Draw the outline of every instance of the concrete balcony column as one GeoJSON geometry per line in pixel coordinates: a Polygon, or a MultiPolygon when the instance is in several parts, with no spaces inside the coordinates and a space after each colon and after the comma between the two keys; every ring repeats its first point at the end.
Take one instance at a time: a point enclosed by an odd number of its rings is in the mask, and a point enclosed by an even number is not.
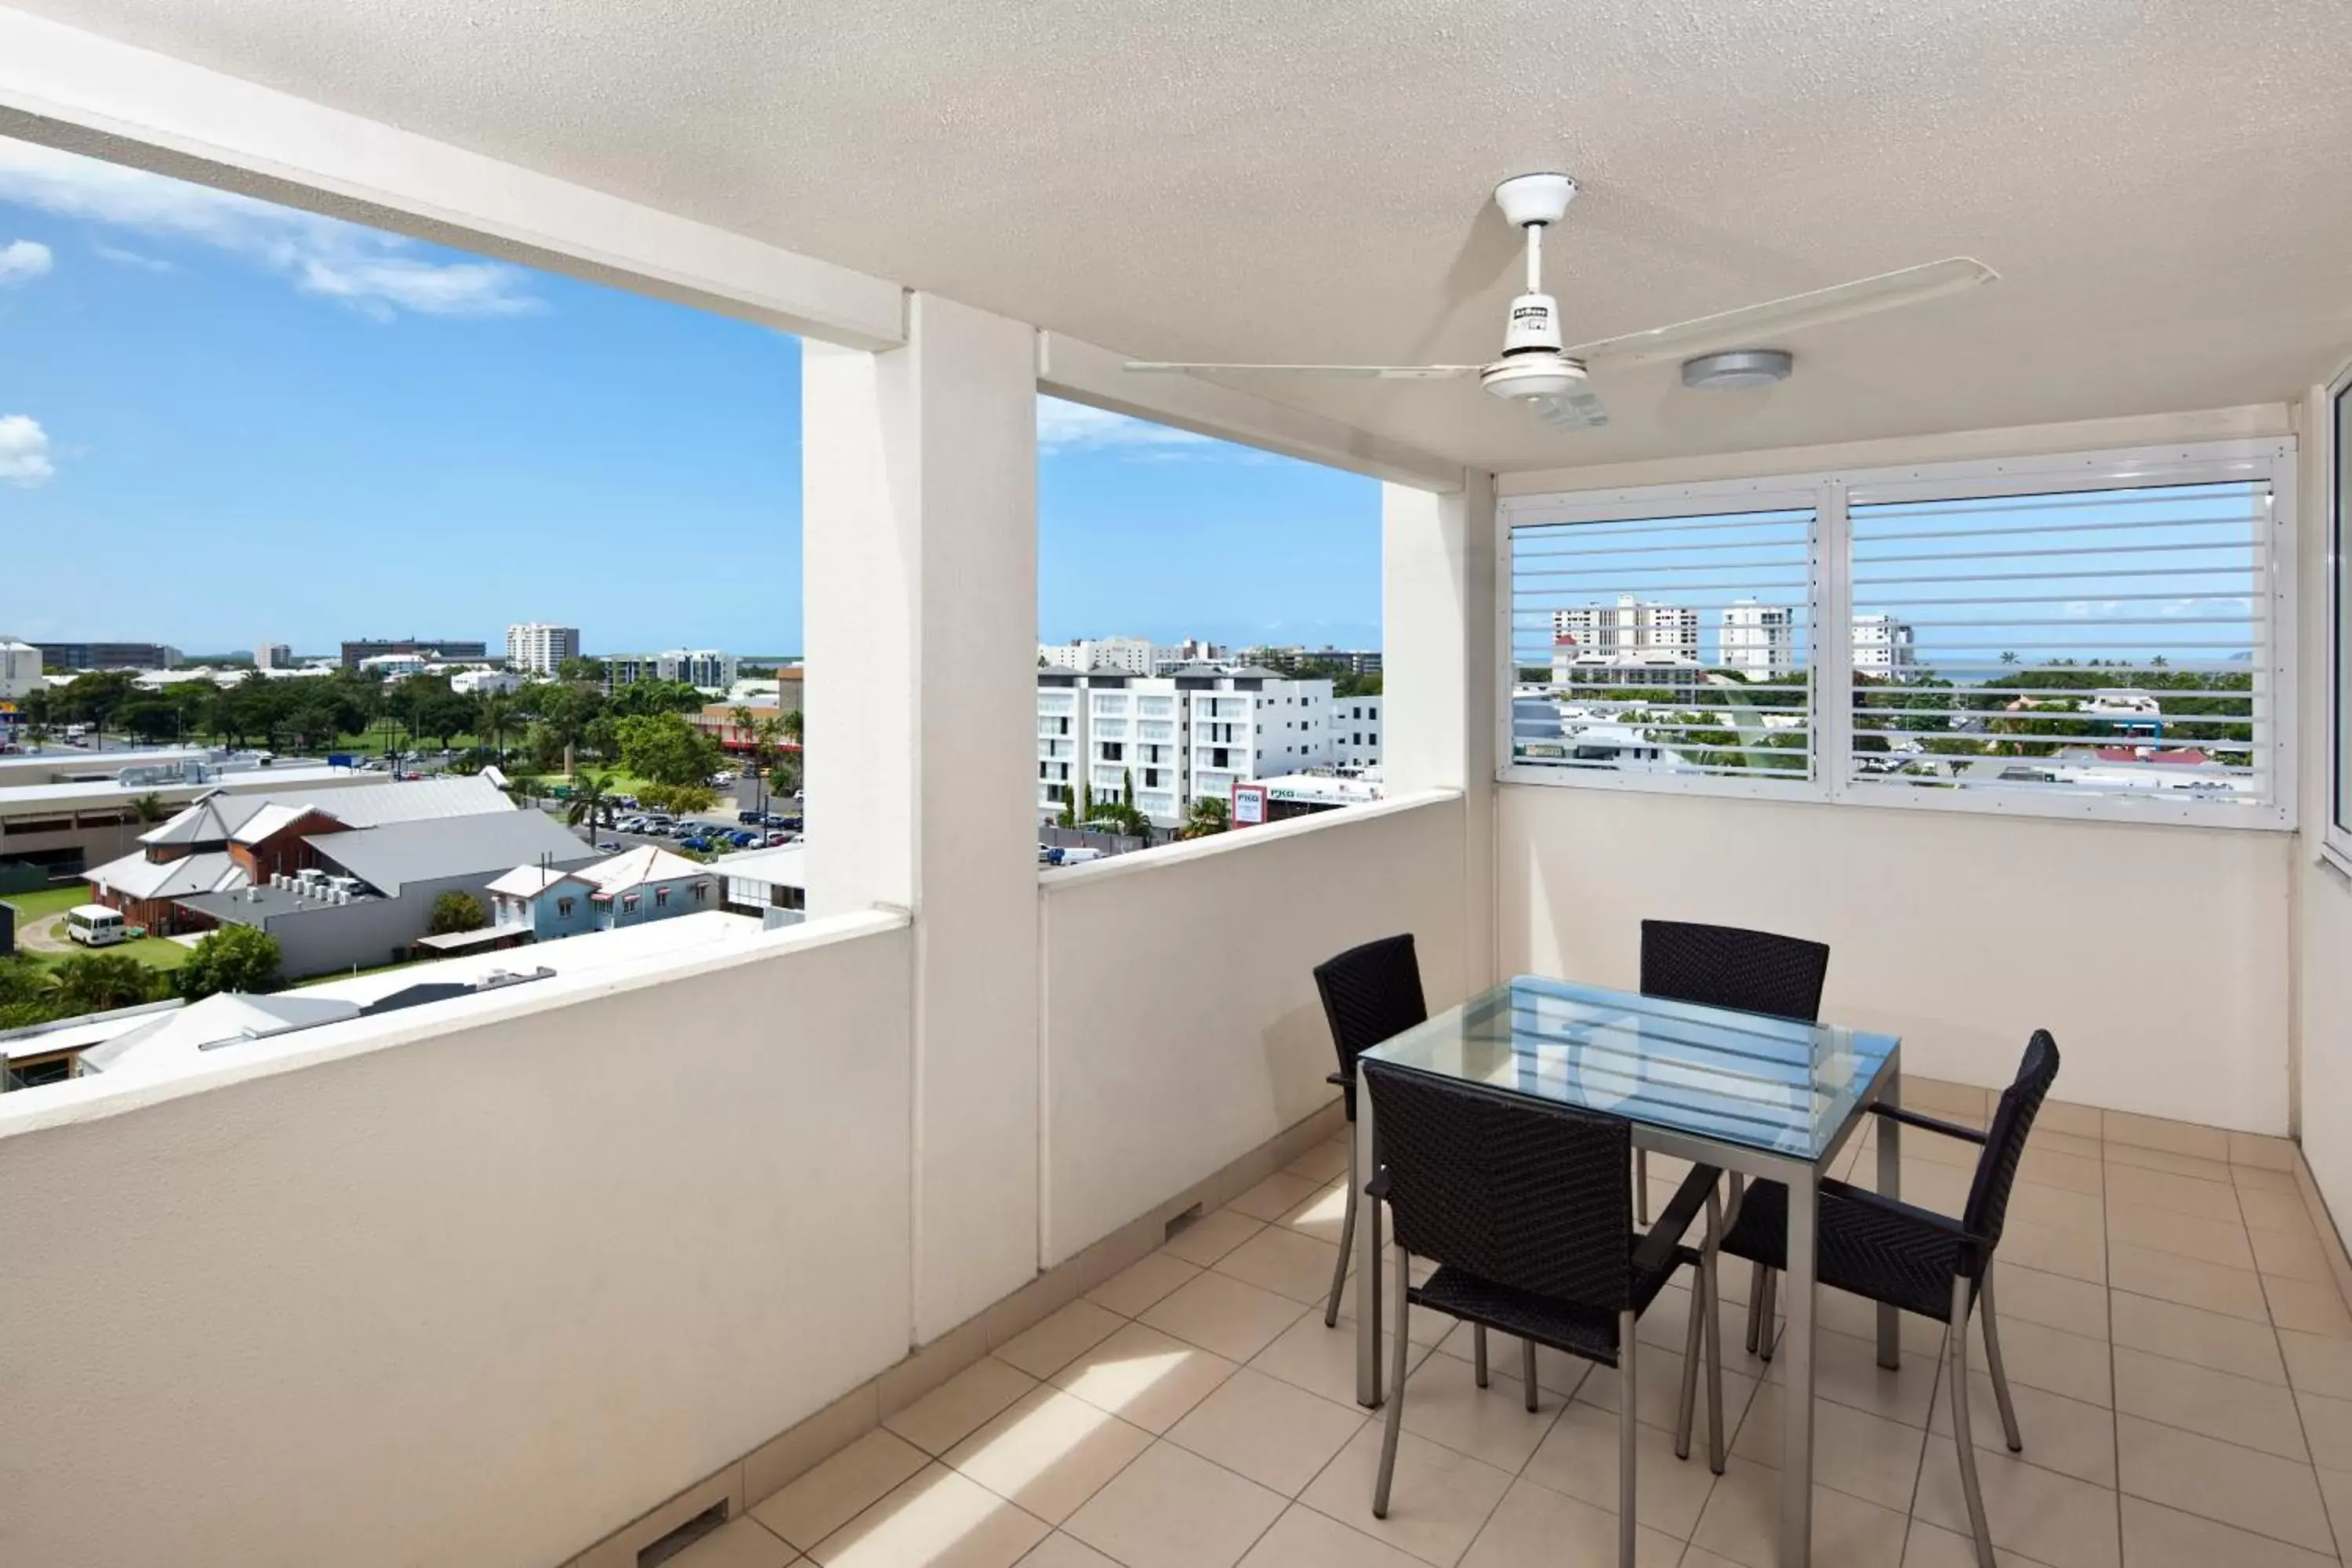
{"type": "Polygon", "coordinates": [[[811,916],[892,905],[913,912],[914,1085],[913,1289],[915,1342],[923,1343],[1028,1280],[1037,1268],[1038,954],[1035,860],[1035,349],[1031,327],[924,294],[913,295],[906,346],[876,353],[806,342],[803,360],[808,758],[811,916]]]}
{"type": "Polygon", "coordinates": [[[1494,806],[1502,646],[1497,620],[1496,519],[1492,475],[1472,471],[1459,491],[1440,493],[1391,481],[1383,483],[1383,774],[1390,795],[1435,788],[1459,789],[1465,800],[1461,973],[1472,990],[1491,983],[1496,975],[1494,806]]]}

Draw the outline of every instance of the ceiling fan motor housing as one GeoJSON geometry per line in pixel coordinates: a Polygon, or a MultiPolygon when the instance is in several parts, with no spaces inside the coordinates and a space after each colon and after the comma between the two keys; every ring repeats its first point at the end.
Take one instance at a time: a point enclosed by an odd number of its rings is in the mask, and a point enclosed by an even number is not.
{"type": "Polygon", "coordinates": [[[1559,353],[1564,344],[1556,300],[1549,295],[1531,292],[1520,295],[1512,301],[1507,320],[1503,353],[1506,357],[1535,353],[1559,353]]]}

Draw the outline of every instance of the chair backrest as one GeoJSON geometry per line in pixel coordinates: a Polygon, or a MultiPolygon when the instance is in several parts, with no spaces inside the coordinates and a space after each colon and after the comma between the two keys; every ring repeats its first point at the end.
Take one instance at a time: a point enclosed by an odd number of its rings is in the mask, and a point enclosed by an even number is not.
{"type": "MultiPolygon", "coordinates": [[[[1358,1055],[1428,1019],[1412,935],[1408,933],[1367,942],[1341,953],[1317,967],[1313,973],[1337,1051],[1340,1072],[1352,1078],[1358,1055]]],[[[1352,1089],[1348,1100],[1352,1116],[1352,1089]]]]}
{"type": "Polygon", "coordinates": [[[2059,1070],[2060,1054],[2053,1038],[2047,1030],[2038,1030],[2032,1036],[2012,1084],[2003,1090],[1994,1110],[1963,1216],[1965,1226],[1989,1247],[1999,1241],[2003,1225],[2006,1206],[2033,1121],[2059,1070]]]}
{"type": "Polygon", "coordinates": [[[1621,1119],[1532,1100],[1374,1060],[1360,1068],[1373,1104],[1388,1203],[1396,1242],[1409,1252],[1507,1286],[1591,1308],[1621,1311],[1630,1303],[1633,1224],[1630,1124],[1621,1119]]]}
{"type": "Polygon", "coordinates": [[[1641,992],[1680,1001],[1817,1022],[1830,951],[1826,944],[1771,933],[1709,924],[1646,920],[1642,922],[1641,992]]]}

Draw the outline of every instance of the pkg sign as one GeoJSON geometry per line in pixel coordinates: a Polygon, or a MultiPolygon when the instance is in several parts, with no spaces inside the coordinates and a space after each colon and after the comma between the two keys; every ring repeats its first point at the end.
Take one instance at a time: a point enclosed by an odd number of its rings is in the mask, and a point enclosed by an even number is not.
{"type": "Polygon", "coordinates": [[[1268,790],[1263,784],[1237,783],[1234,785],[1230,812],[1232,826],[1235,827],[1262,825],[1267,820],[1268,790]]]}

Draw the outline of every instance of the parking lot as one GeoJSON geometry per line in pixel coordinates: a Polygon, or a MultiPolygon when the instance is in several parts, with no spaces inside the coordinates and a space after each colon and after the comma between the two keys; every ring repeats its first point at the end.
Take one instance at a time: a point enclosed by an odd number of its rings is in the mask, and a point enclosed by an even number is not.
{"type": "MultiPolygon", "coordinates": [[[[593,843],[614,853],[651,844],[672,851],[683,846],[746,849],[779,845],[798,837],[802,823],[802,805],[769,795],[762,803],[757,784],[740,782],[721,787],[721,802],[710,811],[635,830],[618,826],[647,815],[616,806],[614,825],[597,825],[593,843]],[[757,825],[741,821],[740,815],[762,805],[776,823],[757,825]],[[738,834],[754,835],[750,843],[733,842],[738,834]]],[[[551,814],[561,819],[565,808],[562,802],[550,802],[551,814]]]]}

